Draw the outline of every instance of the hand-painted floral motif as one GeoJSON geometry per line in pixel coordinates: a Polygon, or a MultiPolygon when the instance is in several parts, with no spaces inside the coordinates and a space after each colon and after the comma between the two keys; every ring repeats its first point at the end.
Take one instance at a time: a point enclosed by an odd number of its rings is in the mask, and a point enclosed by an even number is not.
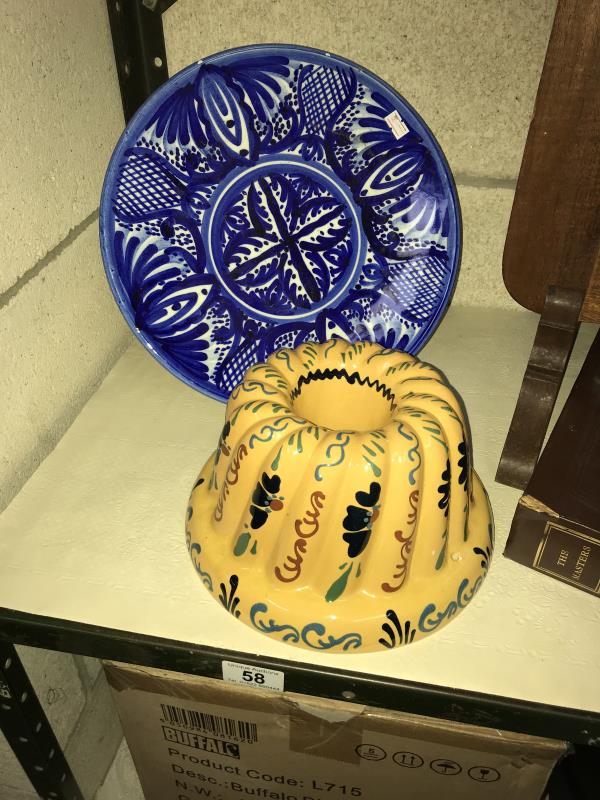
{"type": "Polygon", "coordinates": [[[425,633],[433,631],[445,621],[451,618],[460,610],[464,609],[474,596],[479,589],[483,580],[483,576],[479,576],[471,586],[468,578],[464,578],[459,585],[457,592],[456,599],[451,601],[442,611],[439,611],[434,603],[428,604],[423,610],[419,619],[419,630],[425,633]]]}
{"type": "Polygon", "coordinates": [[[281,642],[334,653],[357,652],[404,647],[440,629],[467,607],[485,578],[493,548],[491,509],[485,491],[460,446],[468,429],[460,403],[439,371],[407,354],[372,343],[334,339],[324,343],[304,343],[294,350],[279,350],[263,364],[253,366],[231,396],[216,451],[205,465],[191,495],[186,520],[186,537],[194,565],[216,599],[240,621],[281,642]],[[459,478],[465,468],[469,471],[461,485],[459,478]]]}
{"type": "MultiPolygon", "coordinates": [[[[237,484],[239,477],[239,471],[243,460],[248,454],[248,450],[244,442],[238,446],[238,447],[233,457],[228,466],[223,485],[220,491],[219,496],[215,510],[215,519],[222,520],[224,504],[231,490],[231,487],[237,484]]],[[[213,477],[211,484],[213,488],[217,489],[216,478],[216,469],[213,468],[213,477]]]]}
{"type": "Polygon", "coordinates": [[[295,520],[294,529],[296,536],[293,546],[293,551],[286,556],[282,566],[277,565],[274,569],[274,573],[278,580],[284,583],[292,583],[300,577],[304,558],[308,545],[307,541],[318,533],[320,525],[319,519],[324,505],[325,495],[322,491],[316,491],[311,494],[310,501],[310,507],[302,518],[295,520]]]}
{"type": "Polygon", "coordinates": [[[473,552],[477,555],[481,556],[481,567],[487,572],[489,565],[491,557],[491,549],[489,545],[483,549],[479,547],[474,547],[473,552]]]}
{"type": "Polygon", "coordinates": [[[253,626],[264,633],[284,634],[280,637],[284,641],[297,643],[301,640],[303,644],[312,649],[324,650],[339,649],[346,652],[349,648],[358,649],[362,643],[362,638],[358,632],[347,633],[337,638],[331,635],[326,635],[326,628],[323,624],[316,622],[309,623],[300,629],[291,624],[278,624],[271,618],[266,621],[258,616],[268,612],[268,607],[266,603],[255,603],[250,610],[250,619],[253,626]]]}
{"type": "Polygon", "coordinates": [[[209,591],[213,592],[213,583],[210,574],[202,568],[200,561],[201,547],[197,542],[192,543],[188,537],[188,547],[193,564],[203,583],[209,591]]]}
{"type": "Polygon", "coordinates": [[[218,444],[218,448],[219,452],[226,456],[230,455],[230,449],[227,443],[227,439],[229,435],[231,427],[230,421],[227,420],[222,430],[220,438],[218,444]]]}
{"type": "Polygon", "coordinates": [[[186,541],[188,549],[189,550],[191,538],[191,535],[189,527],[189,523],[193,515],[193,506],[188,506],[186,513],[186,521],[185,525],[186,537],[186,541]]]}
{"type": "Polygon", "coordinates": [[[271,315],[294,318],[309,310],[318,310],[347,282],[359,256],[357,236],[351,235],[356,225],[347,200],[334,186],[305,173],[303,166],[281,166],[285,171],[278,174],[270,165],[265,171],[255,170],[232,186],[218,208],[220,237],[210,249],[220,275],[232,295],[253,312],[268,319],[271,315]]]}
{"type": "Polygon", "coordinates": [[[222,399],[238,384],[247,368],[277,349],[338,336],[350,340],[366,339],[416,352],[431,334],[447,302],[457,271],[460,248],[460,223],[456,196],[446,162],[427,128],[401,97],[371,74],[342,59],[305,48],[268,45],[233,50],[189,67],[163,86],[132,120],[115,152],[106,179],[101,208],[101,243],[109,280],[129,324],[157,358],[188,383],[222,399]],[[389,117],[400,114],[408,132],[399,136],[389,117]]]}
{"type": "Polygon", "coordinates": [[[229,579],[229,588],[228,590],[224,583],[220,583],[220,589],[219,600],[226,610],[228,611],[236,617],[239,618],[241,613],[238,607],[240,600],[236,595],[239,583],[239,579],[237,575],[231,575],[229,579]]]}
{"type": "Polygon", "coordinates": [[[255,537],[255,532],[264,526],[268,519],[270,512],[279,511],[283,508],[283,496],[276,494],[280,491],[281,479],[277,474],[269,475],[264,471],[260,480],[257,484],[252,494],[249,508],[250,520],[245,523],[245,528],[237,538],[233,550],[235,556],[242,556],[250,548],[251,555],[256,555],[258,551],[258,541],[255,537]]]}
{"type": "Polygon", "coordinates": [[[360,491],[356,492],[355,497],[356,501],[359,505],[348,505],[347,514],[342,523],[345,531],[342,538],[348,545],[348,557],[354,558],[361,554],[366,547],[370,538],[373,524],[377,518],[379,511],[378,502],[382,486],[376,482],[372,482],[368,492],[360,491]]]}
{"type": "Polygon", "coordinates": [[[458,466],[460,470],[458,481],[460,485],[464,486],[466,492],[468,488],[469,462],[469,457],[468,448],[466,442],[463,440],[458,446],[460,457],[458,461],[458,466]]]}
{"type": "Polygon", "coordinates": [[[390,649],[396,646],[412,643],[417,632],[408,619],[402,625],[395,610],[390,609],[386,612],[387,622],[382,623],[381,628],[383,633],[387,638],[381,637],[378,641],[384,647],[390,649]]]}
{"type": "Polygon", "coordinates": [[[416,525],[419,496],[419,490],[413,490],[409,496],[409,504],[410,510],[407,516],[407,520],[408,530],[406,534],[401,530],[395,531],[394,537],[400,544],[400,558],[399,563],[395,565],[395,571],[393,575],[394,584],[390,584],[387,580],[381,584],[381,589],[387,593],[392,593],[398,591],[404,583],[407,577],[410,556],[414,540],[414,534],[416,525]]]}
{"type": "Polygon", "coordinates": [[[280,489],[281,484],[281,480],[279,476],[275,474],[270,476],[263,472],[261,480],[257,484],[252,496],[252,502],[250,506],[250,510],[251,520],[250,527],[255,530],[263,526],[266,522],[271,511],[280,511],[283,507],[282,497],[276,496],[280,489]]]}
{"type": "Polygon", "coordinates": [[[438,487],[438,492],[441,496],[438,501],[438,507],[444,511],[444,515],[448,516],[448,510],[450,494],[450,463],[447,459],[445,468],[441,476],[442,483],[438,487]]]}

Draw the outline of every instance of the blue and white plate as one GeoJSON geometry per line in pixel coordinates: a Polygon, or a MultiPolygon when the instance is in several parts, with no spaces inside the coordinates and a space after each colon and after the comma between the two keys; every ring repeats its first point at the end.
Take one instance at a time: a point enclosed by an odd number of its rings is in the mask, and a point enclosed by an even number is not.
{"type": "Polygon", "coordinates": [[[416,354],[435,329],[451,297],[460,258],[460,212],[451,173],[440,148],[424,122],[401,96],[370,72],[338,56],[298,46],[260,45],[226,51],[189,66],[157,90],[134,116],[114,151],[104,184],[100,218],[102,251],[110,286],[129,325],[156,358],[183,381],[213,397],[225,400],[249,366],[266,358],[274,349],[338,336],[350,340],[367,339],[416,354]]]}

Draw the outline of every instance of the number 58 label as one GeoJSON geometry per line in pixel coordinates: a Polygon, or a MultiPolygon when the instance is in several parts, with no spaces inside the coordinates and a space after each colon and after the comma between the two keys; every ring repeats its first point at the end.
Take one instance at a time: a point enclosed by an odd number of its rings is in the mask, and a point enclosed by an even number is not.
{"type": "Polygon", "coordinates": [[[265,688],[278,691],[284,691],[284,672],[235,662],[222,660],[222,667],[223,680],[233,683],[258,688],[265,688]]]}

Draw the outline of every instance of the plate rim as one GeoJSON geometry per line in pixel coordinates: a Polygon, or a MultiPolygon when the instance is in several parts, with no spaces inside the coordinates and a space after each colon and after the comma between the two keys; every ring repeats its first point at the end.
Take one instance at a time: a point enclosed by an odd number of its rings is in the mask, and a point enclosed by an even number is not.
{"type": "Polygon", "coordinates": [[[134,335],[158,362],[170,373],[193,389],[223,403],[227,402],[229,395],[224,395],[211,386],[201,386],[185,374],[173,360],[168,358],[145,332],[137,328],[126,296],[123,292],[114,266],[108,266],[112,262],[107,219],[111,212],[111,191],[118,168],[118,160],[132,137],[132,130],[138,120],[146,113],[150,113],[165,100],[168,95],[175,91],[189,74],[204,63],[213,63],[230,55],[257,50],[273,49],[301,51],[340,61],[382,85],[397,98],[401,106],[405,106],[428,135],[438,161],[442,168],[442,178],[447,184],[454,211],[453,219],[455,243],[454,263],[450,270],[450,277],[436,311],[421,330],[416,340],[416,346],[410,354],[415,355],[420,352],[440,325],[450,306],[455,292],[461,268],[463,243],[462,226],[462,212],[455,179],[445,154],[432,130],[408,100],[389,83],[371,70],[335,52],[298,44],[270,42],[237,46],[218,51],[192,62],[171,76],[146,98],[127,123],[114,146],[103,180],[99,208],[99,242],[104,269],[109,287],[123,317],[134,335]]]}

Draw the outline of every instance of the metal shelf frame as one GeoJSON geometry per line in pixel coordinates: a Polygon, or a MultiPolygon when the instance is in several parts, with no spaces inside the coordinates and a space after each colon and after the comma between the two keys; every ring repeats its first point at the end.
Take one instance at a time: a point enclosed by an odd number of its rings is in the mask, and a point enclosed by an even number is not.
{"type": "Polygon", "coordinates": [[[79,623],[0,608],[0,645],[14,643],[114,661],[218,679],[222,679],[222,660],[236,661],[285,672],[285,691],[340,700],[475,725],[564,740],[580,744],[589,744],[592,739],[600,740],[600,715],[561,707],[433,685],[267,657],[235,650],[228,650],[79,623]]]}

